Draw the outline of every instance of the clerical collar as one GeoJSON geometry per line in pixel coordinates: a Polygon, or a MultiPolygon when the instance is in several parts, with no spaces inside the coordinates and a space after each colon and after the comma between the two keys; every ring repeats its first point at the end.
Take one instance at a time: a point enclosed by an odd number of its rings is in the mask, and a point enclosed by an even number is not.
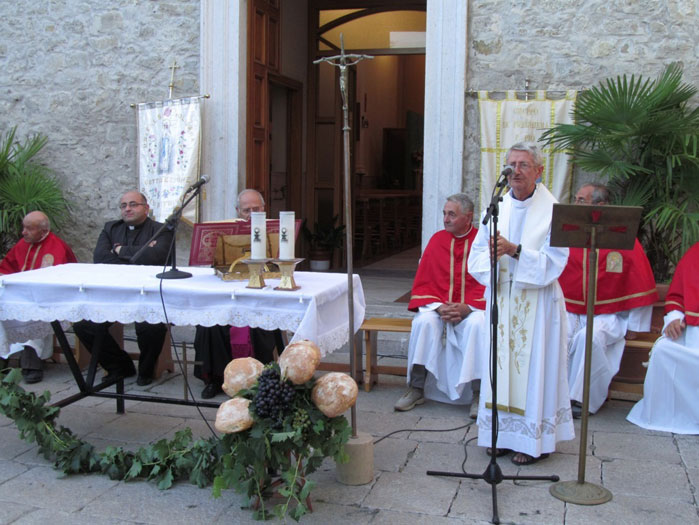
{"type": "Polygon", "coordinates": [[[467,232],[461,235],[453,235],[457,238],[462,238],[468,236],[472,229],[473,229],[473,225],[470,225],[470,227],[467,232]]]}
{"type": "Polygon", "coordinates": [[[133,225],[127,225],[129,230],[134,230],[135,228],[135,226],[133,225]]]}
{"type": "Polygon", "coordinates": [[[522,200],[516,198],[513,192],[512,191],[512,196],[513,200],[522,202],[526,201],[532,197],[536,191],[537,185],[535,184],[534,190],[526,197],[524,199],[520,199],[522,200]]]}

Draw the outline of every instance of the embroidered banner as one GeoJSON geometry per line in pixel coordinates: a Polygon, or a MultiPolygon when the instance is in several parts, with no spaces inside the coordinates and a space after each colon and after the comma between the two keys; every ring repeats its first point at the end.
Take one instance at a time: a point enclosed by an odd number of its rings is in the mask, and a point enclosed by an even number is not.
{"type": "MultiPolygon", "coordinates": [[[[200,98],[182,98],[138,105],[139,153],[139,187],[141,192],[145,194],[156,220],[161,222],[165,220],[179,204],[186,188],[199,178],[200,139],[201,125],[200,98]]],[[[197,198],[183,212],[182,217],[193,223],[197,222],[197,198]]]]}
{"type": "MultiPolygon", "coordinates": [[[[571,113],[577,96],[576,90],[554,92],[561,95],[565,92],[565,98],[549,99],[545,90],[528,93],[534,97],[526,101],[515,91],[493,92],[506,95],[501,99],[490,98],[488,91],[478,91],[481,138],[481,158],[480,191],[478,206],[478,213],[490,203],[493,188],[503,168],[507,151],[513,144],[524,141],[536,142],[545,130],[559,123],[572,123],[571,113]]],[[[572,177],[567,155],[561,150],[554,150],[552,146],[545,146],[539,144],[542,148],[544,167],[542,181],[559,202],[568,203],[571,191],[572,177]]]]}

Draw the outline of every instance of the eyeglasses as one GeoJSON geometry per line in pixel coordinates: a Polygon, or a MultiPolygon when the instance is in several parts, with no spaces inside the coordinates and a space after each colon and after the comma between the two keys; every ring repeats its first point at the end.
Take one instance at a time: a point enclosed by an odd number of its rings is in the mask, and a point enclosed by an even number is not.
{"type": "Polygon", "coordinates": [[[144,206],[147,204],[145,203],[129,202],[127,203],[121,203],[119,206],[120,209],[123,210],[127,208],[134,208],[140,206],[144,206]]]}
{"type": "Polygon", "coordinates": [[[518,162],[520,163],[513,162],[508,165],[515,169],[519,168],[519,169],[524,171],[529,170],[532,166],[530,163],[526,162],[518,162]]]}

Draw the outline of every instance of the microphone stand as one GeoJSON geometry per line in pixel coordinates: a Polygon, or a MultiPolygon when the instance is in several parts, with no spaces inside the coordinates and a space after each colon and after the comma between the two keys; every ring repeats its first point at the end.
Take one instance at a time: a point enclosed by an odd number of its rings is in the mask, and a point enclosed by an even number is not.
{"type": "MultiPolygon", "coordinates": [[[[497,405],[497,334],[498,320],[497,289],[498,277],[496,251],[490,250],[490,262],[491,290],[490,298],[491,312],[490,328],[491,332],[491,383],[492,403],[491,452],[490,462],[482,474],[434,471],[427,471],[426,475],[433,475],[474,479],[481,479],[492,486],[492,523],[500,524],[497,502],[497,485],[504,480],[539,480],[558,481],[560,476],[516,476],[504,475],[497,461],[498,410],[497,405]]],[[[490,205],[482,223],[485,225],[492,219],[490,230],[490,245],[496,249],[498,232],[497,227],[499,212],[499,203],[502,199],[502,194],[506,186],[507,176],[503,173],[494,190],[490,205]]]]}
{"type": "Polygon", "coordinates": [[[186,201],[180,206],[175,208],[171,214],[162,225],[142,247],[131,257],[130,262],[135,263],[152,241],[158,238],[163,231],[167,228],[173,232],[170,251],[171,255],[172,269],[156,274],[156,277],[162,279],[179,279],[192,277],[191,273],[179,270],[176,266],[176,233],[178,224],[184,208],[198,195],[201,190],[201,185],[194,190],[186,201]]]}

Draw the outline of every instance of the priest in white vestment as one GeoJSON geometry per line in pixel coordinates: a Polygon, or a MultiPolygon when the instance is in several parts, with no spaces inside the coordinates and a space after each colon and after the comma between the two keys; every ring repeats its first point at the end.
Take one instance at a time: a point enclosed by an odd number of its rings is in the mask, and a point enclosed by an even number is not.
{"type": "Polygon", "coordinates": [[[699,243],[695,243],[678,263],[666,300],[663,336],[657,340],[652,350],[644,385],[644,396],[632,409],[627,418],[631,422],[646,429],[671,432],[681,434],[699,434],[699,405],[696,400],[699,389],[699,272],[699,243]]]}
{"type": "MultiPolygon", "coordinates": [[[[518,143],[511,147],[507,156],[507,163],[513,170],[507,178],[510,189],[500,205],[496,245],[492,247],[498,260],[498,288],[496,296],[499,312],[499,323],[497,327],[498,417],[497,450],[488,452],[500,454],[513,450],[512,462],[518,466],[532,464],[556,450],[556,442],[575,438],[568,392],[567,369],[567,325],[564,298],[557,280],[566,265],[569,249],[550,247],[552,209],[556,200],[544,185],[536,182],[544,169],[539,148],[534,143],[518,143]]],[[[479,446],[490,446],[493,422],[491,385],[489,379],[490,329],[486,329],[481,351],[485,354],[480,360],[484,364],[478,418],[479,446]]],[[[468,261],[469,272],[486,288],[486,319],[490,319],[490,251],[489,227],[480,228],[468,261]]]]}
{"type": "Polygon", "coordinates": [[[471,380],[480,378],[481,367],[477,360],[477,347],[481,340],[481,330],[484,324],[484,288],[468,272],[466,261],[478,230],[472,225],[474,203],[463,192],[448,197],[443,210],[444,229],[433,235],[423,253],[412,288],[408,309],[418,312],[413,320],[409,344],[407,374],[408,389],[395,404],[394,409],[400,411],[410,410],[427,399],[453,404],[468,404],[472,402],[471,380]]]}

